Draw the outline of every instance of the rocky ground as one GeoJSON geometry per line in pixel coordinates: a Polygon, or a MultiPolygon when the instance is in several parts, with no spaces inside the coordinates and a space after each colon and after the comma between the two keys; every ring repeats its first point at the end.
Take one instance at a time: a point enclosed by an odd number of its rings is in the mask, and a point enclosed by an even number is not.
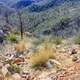
{"type": "Polygon", "coordinates": [[[54,59],[50,60],[53,61],[59,64],[60,64],[57,68],[57,65],[55,68],[53,64],[52,64],[53,66],[52,66],[48,64],[47,67],[41,68],[42,69],[37,69],[31,68],[29,62],[28,64],[29,57],[28,59],[28,54],[25,53],[32,53],[30,52],[32,51],[28,52],[29,49],[32,50],[29,48],[33,46],[34,47],[31,43],[32,39],[31,41],[30,39],[28,43],[26,43],[26,48],[27,50],[23,53],[25,54],[20,55],[17,59],[15,56],[16,51],[15,48],[15,44],[7,44],[3,46],[2,45],[0,46],[1,50],[0,55],[0,80],[80,80],[80,45],[73,44],[72,42],[66,40],[65,39],[61,45],[56,45],[54,46],[56,50],[55,54],[56,60],[52,60],[54,59]],[[12,66],[9,62],[10,60],[12,64],[16,64],[18,68],[19,66],[21,69],[21,71],[19,71],[19,68],[11,69],[10,71],[11,66],[12,66]]]}

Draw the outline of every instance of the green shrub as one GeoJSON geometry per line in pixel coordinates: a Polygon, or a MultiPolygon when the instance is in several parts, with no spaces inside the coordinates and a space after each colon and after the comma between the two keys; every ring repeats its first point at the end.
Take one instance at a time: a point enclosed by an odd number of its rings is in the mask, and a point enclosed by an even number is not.
{"type": "Polygon", "coordinates": [[[10,34],[7,36],[7,40],[11,41],[9,42],[14,42],[14,43],[18,42],[17,38],[15,34],[10,34]]]}
{"type": "Polygon", "coordinates": [[[14,64],[10,64],[12,65],[7,69],[12,73],[20,73],[21,69],[20,67],[14,64]]]}
{"type": "Polygon", "coordinates": [[[80,44],[80,35],[79,35],[75,37],[74,40],[75,44],[80,44]]]}

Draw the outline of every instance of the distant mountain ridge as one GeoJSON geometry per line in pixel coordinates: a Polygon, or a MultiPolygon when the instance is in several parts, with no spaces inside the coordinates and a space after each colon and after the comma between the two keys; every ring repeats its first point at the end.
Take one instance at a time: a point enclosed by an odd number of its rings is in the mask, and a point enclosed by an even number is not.
{"type": "Polygon", "coordinates": [[[71,5],[73,3],[74,5],[74,3],[79,1],[80,3],[80,0],[75,0],[77,1],[73,0],[19,0],[14,3],[16,4],[14,4],[10,7],[17,9],[22,9],[28,7],[29,7],[29,10],[33,12],[37,12],[44,11],[50,8],[54,7],[55,8],[57,6],[59,6],[66,2],[70,2],[69,3],[71,2],[71,5]]]}
{"type": "MultiPolygon", "coordinates": [[[[32,7],[37,7],[41,9],[43,10],[41,11],[45,10],[48,8],[55,6],[57,6],[65,2],[73,2],[80,1],[80,0],[0,0],[0,2],[1,2],[7,6],[10,7],[18,9],[22,8],[21,9],[26,7],[30,5],[31,5],[32,10],[34,8],[32,7]],[[32,5],[33,4],[35,5],[32,5]],[[43,8],[44,9],[42,9],[42,8],[43,8]],[[45,9],[45,8],[46,8],[46,9],[45,9]]],[[[35,9],[34,11],[36,11],[35,9]]]]}
{"type": "MultiPolygon", "coordinates": [[[[31,5],[31,7],[32,9],[35,8],[39,8],[38,11],[40,9],[42,11],[47,9],[48,8],[55,6],[57,6],[63,3],[64,2],[66,1],[64,0],[20,0],[18,1],[11,7],[19,9],[22,8],[24,8],[30,5],[31,5]]],[[[35,9],[34,11],[36,11],[35,9]]],[[[32,10],[32,11],[33,11],[34,10],[32,10]]]]}
{"type": "Polygon", "coordinates": [[[12,6],[13,8],[20,9],[28,6],[32,4],[34,2],[31,0],[21,0],[19,1],[12,6]]]}

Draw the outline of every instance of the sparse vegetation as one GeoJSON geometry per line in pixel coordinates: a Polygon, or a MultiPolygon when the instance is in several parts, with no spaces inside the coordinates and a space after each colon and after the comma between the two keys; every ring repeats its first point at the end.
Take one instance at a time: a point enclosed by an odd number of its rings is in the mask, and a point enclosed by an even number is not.
{"type": "Polygon", "coordinates": [[[62,38],[58,37],[54,37],[53,39],[53,43],[57,45],[61,44],[62,42],[62,38]]]}
{"type": "Polygon", "coordinates": [[[61,37],[53,36],[46,36],[45,38],[44,36],[43,42],[45,43],[46,42],[52,44],[56,44],[57,45],[61,44],[63,39],[61,37]]]}
{"type": "Polygon", "coordinates": [[[45,40],[43,39],[39,39],[41,38],[38,39],[34,41],[33,42],[34,45],[37,46],[43,43],[44,43],[45,40]]]}
{"type": "Polygon", "coordinates": [[[20,73],[21,69],[19,66],[12,64],[11,65],[8,69],[11,73],[20,73]]]}
{"type": "Polygon", "coordinates": [[[44,42],[48,42],[49,43],[58,45],[61,44],[63,39],[61,37],[53,36],[47,36],[44,40],[44,42]]]}
{"type": "Polygon", "coordinates": [[[74,39],[75,44],[80,44],[80,35],[77,35],[74,39]]]}
{"type": "Polygon", "coordinates": [[[7,40],[13,43],[17,43],[18,41],[17,36],[14,34],[10,33],[6,38],[7,40]]]}

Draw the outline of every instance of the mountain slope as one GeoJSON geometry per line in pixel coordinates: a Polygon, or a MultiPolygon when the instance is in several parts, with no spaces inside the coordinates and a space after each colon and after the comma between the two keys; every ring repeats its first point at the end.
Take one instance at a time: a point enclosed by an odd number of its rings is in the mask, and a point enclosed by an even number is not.
{"type": "Polygon", "coordinates": [[[14,12],[14,9],[11,8],[7,6],[2,3],[0,3],[0,16],[3,15],[5,15],[7,12],[9,15],[14,12]]]}
{"type": "MultiPolygon", "coordinates": [[[[46,10],[38,12],[34,11],[29,11],[29,8],[22,9],[22,13],[23,25],[25,28],[25,32],[26,30],[28,31],[35,34],[40,35],[40,34],[42,35],[46,32],[51,31],[51,35],[55,35],[62,36],[64,34],[65,36],[66,38],[67,36],[69,37],[68,35],[70,35],[70,36],[74,34],[75,27],[76,25],[78,30],[79,26],[79,21],[77,17],[79,17],[80,15],[80,4],[79,0],[78,2],[75,2],[71,4],[71,0],[70,2],[65,2],[61,5],[60,6],[52,7],[46,10]],[[65,23],[67,23],[66,26],[62,25],[60,24],[62,24],[61,21],[65,23]],[[62,28],[62,26],[63,26],[64,30],[63,31],[61,30],[62,28]],[[63,34],[61,33],[60,35],[59,33],[62,31],[64,33],[63,34]],[[60,28],[58,29],[55,33],[56,28],[60,28]],[[67,20],[69,19],[71,20],[67,22],[66,20],[67,20]],[[68,29],[71,30],[71,29],[73,30],[69,32],[68,29]],[[76,20],[78,20],[78,24],[77,22],[76,20]],[[67,30],[66,28],[67,27],[67,30]]],[[[17,26],[17,28],[19,24],[18,20],[17,15],[14,15],[10,17],[15,17],[15,19],[11,18],[10,21],[12,22],[13,26],[17,26]],[[15,24],[17,25],[14,25],[15,24]]],[[[75,31],[75,34],[78,34],[76,33],[80,31],[75,31]]]]}
{"type": "Polygon", "coordinates": [[[32,4],[34,2],[31,0],[19,0],[21,1],[17,1],[12,7],[18,9],[20,9],[28,6],[32,4]]]}
{"type": "MultiPolygon", "coordinates": [[[[52,36],[53,35],[69,37],[78,33],[80,30],[78,31],[77,32],[76,27],[78,30],[80,26],[79,24],[80,20],[78,18],[80,15],[80,1],[78,0],[77,1],[73,0],[44,0],[37,2],[33,1],[30,5],[24,6],[26,7],[22,6],[25,8],[20,7],[19,9],[21,10],[22,14],[23,25],[25,29],[23,30],[39,35],[43,35],[44,33],[44,35],[49,32],[49,34],[50,32],[52,36]],[[34,7],[37,6],[39,7],[34,7]],[[51,3],[52,2],[54,3],[51,3]]],[[[10,17],[10,22],[13,26],[18,27],[19,27],[19,22],[18,15],[15,13],[16,14],[12,14],[10,17]]]]}
{"type": "MultiPolygon", "coordinates": [[[[76,2],[75,0],[43,0],[39,2],[39,3],[31,5],[29,8],[30,11],[34,12],[38,12],[47,10],[51,8],[54,8],[63,4],[67,2],[68,3],[70,3],[74,5],[76,2]]],[[[80,2],[80,0],[77,0],[77,2],[80,2]]]]}

